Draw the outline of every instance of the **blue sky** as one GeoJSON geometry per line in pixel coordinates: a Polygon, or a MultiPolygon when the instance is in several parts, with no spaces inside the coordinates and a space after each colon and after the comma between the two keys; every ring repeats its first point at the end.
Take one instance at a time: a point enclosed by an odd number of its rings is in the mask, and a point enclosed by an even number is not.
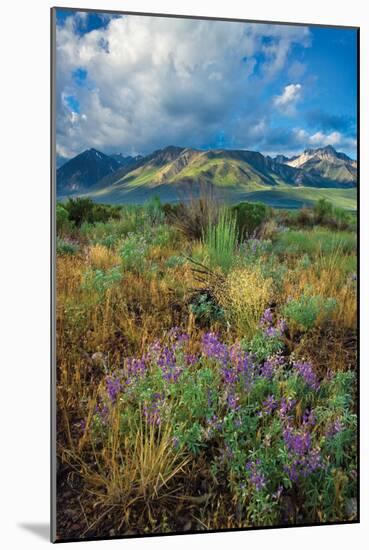
{"type": "Polygon", "coordinates": [[[306,148],[330,145],[356,159],[356,110],[357,86],[356,63],[356,30],[349,29],[203,21],[132,16],[114,16],[98,13],[57,10],[57,147],[59,156],[68,158],[91,146],[108,153],[145,154],[170,144],[207,149],[216,147],[258,150],[266,154],[295,154],[306,148]]]}

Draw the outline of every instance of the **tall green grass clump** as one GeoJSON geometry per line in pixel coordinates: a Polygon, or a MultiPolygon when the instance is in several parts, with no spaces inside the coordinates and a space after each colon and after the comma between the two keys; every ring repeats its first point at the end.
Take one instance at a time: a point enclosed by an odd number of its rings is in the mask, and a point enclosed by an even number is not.
{"type": "Polygon", "coordinates": [[[209,219],[207,230],[203,232],[202,239],[203,245],[206,249],[211,267],[221,267],[224,272],[229,271],[235,262],[238,245],[238,233],[236,217],[229,211],[223,209],[220,214],[218,221],[213,225],[209,219]]]}

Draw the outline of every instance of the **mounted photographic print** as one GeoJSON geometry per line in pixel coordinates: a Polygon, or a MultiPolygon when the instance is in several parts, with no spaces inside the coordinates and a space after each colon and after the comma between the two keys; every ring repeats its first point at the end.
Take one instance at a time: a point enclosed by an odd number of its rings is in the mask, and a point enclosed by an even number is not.
{"type": "Polygon", "coordinates": [[[357,362],[358,104],[359,28],[52,8],[52,541],[70,541],[358,522],[358,366],[357,362]]]}

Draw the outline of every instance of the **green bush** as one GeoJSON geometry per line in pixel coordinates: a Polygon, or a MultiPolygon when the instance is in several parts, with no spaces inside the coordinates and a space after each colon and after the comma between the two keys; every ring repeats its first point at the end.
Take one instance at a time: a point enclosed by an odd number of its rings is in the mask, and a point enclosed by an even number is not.
{"type": "Polygon", "coordinates": [[[112,268],[105,271],[100,269],[89,269],[85,272],[82,287],[86,290],[92,290],[98,292],[101,296],[109,289],[113,287],[117,284],[122,280],[122,273],[120,268],[121,267],[117,266],[112,268]]]}
{"type": "Polygon", "coordinates": [[[74,243],[65,240],[59,237],[57,237],[57,242],[56,249],[57,255],[73,255],[78,253],[79,249],[78,245],[74,243]]]}
{"type": "Polygon", "coordinates": [[[272,336],[268,336],[263,330],[258,330],[254,336],[250,341],[246,340],[242,340],[242,348],[246,351],[250,352],[257,362],[260,363],[277,354],[281,352],[283,348],[283,343],[280,335],[272,336]]]}
{"type": "Polygon", "coordinates": [[[140,271],[144,269],[146,261],[146,256],[149,250],[149,244],[145,236],[133,233],[129,233],[124,241],[122,242],[119,253],[123,261],[123,265],[125,269],[132,270],[140,271]]]}
{"type": "Polygon", "coordinates": [[[219,321],[224,321],[224,311],[212,298],[208,293],[204,292],[205,293],[198,293],[194,298],[190,306],[190,310],[196,319],[207,325],[211,325],[211,323],[219,321]]]}
{"type": "Polygon", "coordinates": [[[65,208],[68,212],[69,220],[73,221],[79,228],[83,222],[92,223],[101,222],[105,222],[112,218],[117,219],[120,217],[120,207],[100,204],[94,203],[90,198],[84,198],[79,197],[75,198],[69,198],[67,203],[65,204],[65,208]]]}
{"type": "Polygon", "coordinates": [[[147,222],[150,226],[152,225],[159,224],[163,223],[165,219],[165,214],[162,207],[161,202],[159,197],[154,197],[144,204],[143,208],[144,216],[147,222]]]}
{"type": "Polygon", "coordinates": [[[316,223],[322,224],[327,223],[330,218],[332,218],[333,212],[333,204],[325,199],[319,199],[315,204],[313,208],[316,223]]]}
{"type": "Polygon", "coordinates": [[[266,219],[268,210],[265,204],[259,203],[254,203],[242,202],[231,208],[236,217],[236,222],[239,236],[242,240],[247,237],[255,235],[266,219]]]}
{"type": "Polygon", "coordinates": [[[62,204],[58,203],[56,206],[56,229],[58,234],[64,234],[72,231],[74,226],[73,222],[69,218],[69,214],[66,208],[62,204]]]}
{"type": "Polygon", "coordinates": [[[299,330],[306,331],[312,329],[316,324],[319,319],[326,319],[331,315],[337,304],[336,300],[333,298],[324,298],[320,296],[312,296],[304,294],[297,299],[293,299],[287,302],[283,308],[282,312],[287,321],[296,325],[299,330]]]}

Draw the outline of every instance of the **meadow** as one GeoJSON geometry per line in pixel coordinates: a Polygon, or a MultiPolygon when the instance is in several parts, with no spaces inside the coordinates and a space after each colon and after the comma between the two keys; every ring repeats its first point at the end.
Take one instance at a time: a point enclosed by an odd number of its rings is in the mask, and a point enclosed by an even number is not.
{"type": "Polygon", "coordinates": [[[321,199],[314,206],[292,210],[274,209],[261,203],[242,202],[228,207],[208,195],[182,203],[164,204],[154,198],[141,205],[104,205],[82,198],[57,204],[57,437],[58,471],[57,531],[59,539],[180,532],[355,521],[357,517],[357,247],[356,215],[321,199]]]}

